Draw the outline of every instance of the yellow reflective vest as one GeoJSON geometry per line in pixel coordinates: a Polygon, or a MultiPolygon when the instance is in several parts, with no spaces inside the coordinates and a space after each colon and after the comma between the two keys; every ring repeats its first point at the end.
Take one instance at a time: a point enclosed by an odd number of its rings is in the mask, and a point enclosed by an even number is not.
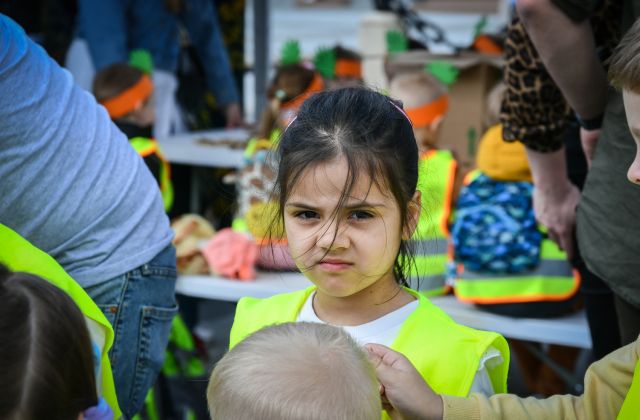
{"type": "Polygon", "coordinates": [[[620,411],[617,417],[618,420],[628,420],[637,419],[640,415],[640,359],[636,365],[631,385],[629,391],[628,391],[620,411]]]}
{"type": "Polygon", "coordinates": [[[50,282],[67,293],[72,298],[84,315],[91,338],[92,344],[101,350],[101,361],[96,379],[98,394],[106,400],[114,413],[114,418],[120,418],[121,412],[118,405],[110,362],[108,353],[113,343],[114,337],[113,328],[99,308],[81,287],[65,271],[52,257],[34,246],[17,233],[6,226],[0,224],[0,262],[7,266],[9,270],[23,272],[38,276],[50,282]]]}
{"type": "MultiPolygon", "coordinates": [[[[500,335],[493,332],[479,331],[456,323],[446,314],[432,303],[422,294],[407,288],[404,289],[419,300],[418,306],[404,322],[391,348],[405,355],[437,393],[455,396],[468,396],[482,356],[491,347],[495,348],[501,353],[504,363],[488,371],[495,393],[506,393],[506,384],[509,361],[509,350],[506,340],[500,335]]],[[[295,322],[306,300],[317,289],[313,286],[304,290],[276,295],[266,299],[244,297],[238,302],[235,318],[230,337],[230,349],[248,335],[266,326],[287,322],[295,322]]]]}
{"type": "Polygon", "coordinates": [[[446,270],[449,257],[449,246],[448,242],[449,234],[448,224],[451,213],[453,191],[457,167],[457,163],[450,152],[445,150],[432,150],[423,154],[419,162],[418,188],[422,196],[422,209],[417,227],[409,243],[414,253],[416,266],[412,268],[410,276],[410,284],[428,296],[445,294],[448,290],[446,284],[446,270]]]}
{"type": "MultiPolygon", "coordinates": [[[[581,281],[578,271],[573,269],[568,261],[565,253],[552,241],[548,239],[543,239],[540,245],[540,260],[536,268],[520,273],[512,274],[481,273],[468,270],[462,265],[458,265],[454,287],[455,294],[462,301],[480,304],[494,304],[551,301],[564,301],[575,295],[579,288],[581,281]]],[[[466,176],[465,184],[472,182],[479,172],[475,171],[466,176]]]]}
{"type": "Polygon", "coordinates": [[[578,271],[574,270],[567,260],[566,256],[552,240],[544,239],[541,243],[539,264],[533,269],[518,274],[503,274],[481,273],[466,270],[463,266],[459,266],[454,288],[456,296],[462,301],[480,304],[493,304],[550,301],[564,301],[575,295],[579,288],[581,280],[578,271]]]}
{"type": "Polygon", "coordinates": [[[174,193],[171,178],[171,171],[169,163],[162,153],[156,141],[152,139],[144,137],[134,137],[129,140],[131,145],[142,158],[145,158],[153,154],[157,156],[161,162],[160,169],[160,176],[159,183],[165,211],[168,212],[172,206],[174,197],[174,193]]]}

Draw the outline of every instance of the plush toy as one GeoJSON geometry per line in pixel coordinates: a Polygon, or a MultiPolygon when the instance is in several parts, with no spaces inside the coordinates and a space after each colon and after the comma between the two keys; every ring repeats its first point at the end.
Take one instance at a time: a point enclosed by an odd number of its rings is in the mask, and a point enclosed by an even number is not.
{"type": "Polygon", "coordinates": [[[173,243],[176,249],[177,267],[178,272],[182,274],[209,274],[209,267],[200,250],[200,246],[214,236],[215,231],[209,222],[201,216],[193,214],[189,214],[181,217],[174,221],[171,226],[174,232],[174,236],[173,243]]]}
{"type": "Polygon", "coordinates": [[[226,228],[219,231],[205,246],[202,250],[202,253],[213,273],[237,280],[246,281],[255,279],[256,275],[254,267],[258,256],[258,248],[254,241],[247,235],[242,233],[236,232],[229,228],[226,228]]]}

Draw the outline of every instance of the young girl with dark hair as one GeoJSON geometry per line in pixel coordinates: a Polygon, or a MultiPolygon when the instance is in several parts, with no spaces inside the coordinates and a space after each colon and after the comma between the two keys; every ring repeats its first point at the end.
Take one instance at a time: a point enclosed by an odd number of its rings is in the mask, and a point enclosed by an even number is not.
{"type": "Polygon", "coordinates": [[[407,287],[407,275],[413,260],[407,242],[415,228],[421,207],[421,194],[416,188],[418,175],[418,152],[410,121],[400,107],[384,95],[362,88],[349,88],[315,94],[303,104],[297,117],[282,134],[276,154],[278,169],[275,192],[279,211],[275,224],[282,222],[291,254],[298,267],[314,285],[306,290],[273,296],[267,299],[244,298],[239,301],[231,336],[232,347],[249,334],[267,325],[295,321],[322,322],[342,327],[361,344],[372,342],[387,345],[405,355],[434,388],[462,396],[478,390],[487,394],[505,391],[509,356],[506,341],[499,334],[474,330],[457,324],[421,294],[407,287]]]}
{"type": "Polygon", "coordinates": [[[82,312],[65,292],[42,278],[26,273],[10,272],[0,263],[0,364],[0,418],[27,420],[45,419],[60,420],[113,420],[113,413],[105,401],[97,396],[96,380],[91,340],[82,312]]]}

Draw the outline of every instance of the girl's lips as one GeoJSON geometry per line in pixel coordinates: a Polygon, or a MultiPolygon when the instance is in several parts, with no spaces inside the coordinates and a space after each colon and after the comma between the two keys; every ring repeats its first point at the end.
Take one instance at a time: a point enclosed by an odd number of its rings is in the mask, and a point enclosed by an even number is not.
{"type": "Polygon", "coordinates": [[[318,264],[323,270],[331,272],[337,272],[345,270],[354,264],[344,261],[340,260],[323,260],[318,264]]]}

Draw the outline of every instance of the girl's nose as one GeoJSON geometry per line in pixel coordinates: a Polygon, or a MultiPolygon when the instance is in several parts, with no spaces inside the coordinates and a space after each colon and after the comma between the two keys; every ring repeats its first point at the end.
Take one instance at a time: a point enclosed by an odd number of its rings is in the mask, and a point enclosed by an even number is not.
{"type": "Polygon", "coordinates": [[[345,227],[340,224],[335,220],[327,223],[321,227],[318,236],[317,245],[321,248],[328,251],[346,248],[348,245],[348,239],[345,231],[345,227]]]}
{"type": "Polygon", "coordinates": [[[640,145],[634,160],[630,166],[627,174],[629,181],[635,184],[640,185],[640,145]]]}

